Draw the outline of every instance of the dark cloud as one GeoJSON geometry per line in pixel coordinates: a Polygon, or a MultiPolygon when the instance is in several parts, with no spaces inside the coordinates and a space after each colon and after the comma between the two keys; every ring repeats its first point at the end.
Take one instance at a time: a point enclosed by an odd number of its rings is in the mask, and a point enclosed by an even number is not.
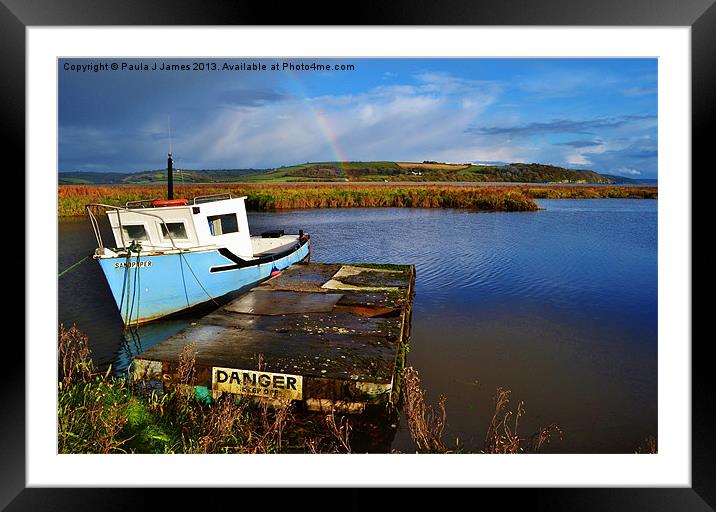
{"type": "Polygon", "coordinates": [[[602,144],[602,141],[596,140],[573,140],[575,141],[570,141],[559,143],[555,143],[555,145],[566,146],[577,148],[582,148],[587,147],[598,146],[602,144]]]}
{"type": "Polygon", "coordinates": [[[594,153],[588,152],[583,153],[586,158],[590,160],[591,167],[599,172],[610,174],[631,175],[635,175],[639,174],[643,177],[657,177],[658,162],[657,153],[657,141],[650,139],[637,140],[632,144],[622,149],[609,150],[601,153],[594,153]]]}
{"type": "Polygon", "coordinates": [[[642,159],[654,158],[658,157],[658,151],[655,149],[646,149],[629,153],[629,157],[633,158],[642,159]]]}
{"type": "Polygon", "coordinates": [[[515,135],[526,136],[543,134],[548,133],[568,133],[589,134],[593,133],[593,130],[619,127],[634,121],[650,119],[655,119],[656,116],[650,115],[626,115],[614,117],[593,119],[594,120],[575,120],[557,119],[545,122],[536,122],[520,125],[504,127],[497,126],[493,127],[469,127],[466,132],[481,135],[515,135]]]}
{"type": "Polygon", "coordinates": [[[263,88],[265,89],[234,89],[222,92],[218,98],[225,104],[233,106],[259,106],[288,100],[291,96],[273,89],[263,88]]]}

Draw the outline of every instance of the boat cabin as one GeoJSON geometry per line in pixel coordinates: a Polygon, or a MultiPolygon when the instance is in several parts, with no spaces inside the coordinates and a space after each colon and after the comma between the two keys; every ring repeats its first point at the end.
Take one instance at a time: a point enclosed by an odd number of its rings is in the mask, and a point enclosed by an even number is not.
{"type": "Polygon", "coordinates": [[[249,259],[254,256],[245,207],[245,196],[234,198],[229,193],[209,196],[200,196],[191,200],[181,199],[138,201],[128,202],[124,209],[114,209],[107,212],[117,248],[127,248],[133,243],[140,243],[143,251],[152,252],[168,251],[179,248],[184,249],[215,247],[225,247],[240,258],[249,259]]]}

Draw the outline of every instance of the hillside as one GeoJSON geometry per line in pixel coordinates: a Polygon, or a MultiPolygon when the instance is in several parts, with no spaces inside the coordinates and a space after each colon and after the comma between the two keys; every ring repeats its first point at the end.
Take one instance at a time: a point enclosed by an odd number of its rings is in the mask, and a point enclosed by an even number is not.
{"type": "MultiPolygon", "coordinates": [[[[618,176],[604,175],[588,170],[575,170],[549,165],[533,163],[515,163],[504,165],[451,164],[434,162],[405,162],[377,161],[373,162],[318,162],[268,169],[185,170],[175,172],[174,182],[180,184],[244,182],[255,183],[288,182],[399,182],[403,181],[422,182],[506,182],[529,183],[620,184],[641,183],[637,180],[618,176]]],[[[141,185],[166,183],[166,170],[153,170],[130,173],[68,172],[59,172],[59,185],[99,184],[122,185],[141,185]]]]}
{"type": "MultiPolygon", "coordinates": [[[[66,185],[98,184],[107,185],[149,185],[166,183],[166,169],[160,170],[142,171],[129,173],[111,172],[90,172],[80,171],[60,172],[58,176],[59,185],[66,185]]],[[[253,175],[265,172],[265,170],[243,169],[197,170],[183,170],[179,171],[175,169],[174,180],[176,184],[217,183],[245,181],[253,175]]]]}

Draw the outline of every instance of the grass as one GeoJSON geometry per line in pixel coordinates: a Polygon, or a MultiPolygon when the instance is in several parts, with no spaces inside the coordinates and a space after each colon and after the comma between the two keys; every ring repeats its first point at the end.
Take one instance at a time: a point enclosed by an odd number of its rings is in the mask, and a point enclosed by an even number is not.
{"type": "Polygon", "coordinates": [[[599,198],[640,199],[658,199],[658,187],[607,186],[602,186],[592,187],[588,186],[564,187],[540,187],[526,186],[523,191],[534,199],[595,199],[599,198]]]}
{"type": "MultiPolygon", "coordinates": [[[[537,211],[536,198],[658,198],[657,187],[569,187],[497,186],[395,185],[366,185],[284,184],[234,184],[175,186],[175,196],[191,198],[195,196],[230,192],[236,196],[247,195],[247,208],[256,211],[266,211],[301,208],[402,207],[409,208],[456,208],[489,211],[537,211]]],[[[62,217],[84,215],[86,203],[99,203],[122,205],[129,201],[163,198],[166,192],[163,186],[100,186],[62,185],[58,191],[58,215],[62,217]]]]}
{"type": "Polygon", "coordinates": [[[433,453],[444,453],[448,451],[442,439],[443,431],[446,425],[447,416],[445,407],[446,397],[440,396],[436,405],[427,404],[425,400],[425,391],[421,388],[418,373],[413,367],[406,367],[403,372],[404,408],[409,431],[418,451],[433,453]]]}
{"type": "Polygon", "coordinates": [[[98,372],[92,363],[88,339],[73,326],[67,329],[60,325],[58,340],[59,368],[58,397],[58,452],[64,453],[271,453],[303,451],[309,453],[336,453],[350,451],[350,427],[348,418],[333,414],[313,415],[309,418],[296,416],[292,402],[270,405],[223,395],[209,404],[195,397],[193,389],[195,350],[191,345],[186,346],[179,362],[182,385],[162,395],[147,390],[126,378],[113,376],[110,370],[98,372]]]}

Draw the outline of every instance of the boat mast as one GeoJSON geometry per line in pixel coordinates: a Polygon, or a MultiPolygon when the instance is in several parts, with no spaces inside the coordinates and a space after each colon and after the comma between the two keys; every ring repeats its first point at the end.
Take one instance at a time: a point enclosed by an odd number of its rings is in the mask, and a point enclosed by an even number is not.
{"type": "Polygon", "coordinates": [[[167,180],[167,199],[171,200],[175,197],[173,197],[173,163],[172,156],[171,152],[168,153],[167,168],[168,177],[167,180]]]}
{"type": "Polygon", "coordinates": [[[169,148],[168,154],[167,167],[167,199],[169,200],[173,199],[173,170],[172,147],[170,117],[168,117],[169,148]]]}

